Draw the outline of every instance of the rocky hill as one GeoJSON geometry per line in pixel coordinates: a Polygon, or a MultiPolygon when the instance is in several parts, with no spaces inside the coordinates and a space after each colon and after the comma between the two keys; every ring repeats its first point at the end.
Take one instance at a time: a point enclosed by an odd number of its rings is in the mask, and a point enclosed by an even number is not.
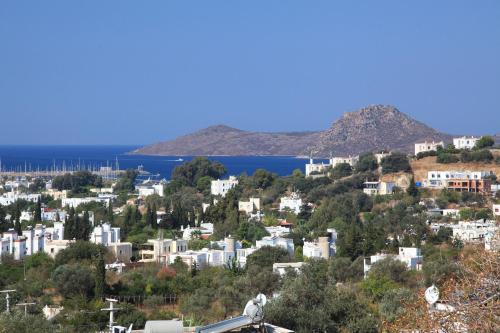
{"type": "Polygon", "coordinates": [[[308,155],[312,152],[317,157],[326,157],[331,154],[337,155],[357,154],[363,152],[382,149],[388,149],[412,152],[415,142],[426,140],[443,140],[451,143],[451,136],[437,131],[399,111],[394,106],[378,105],[371,105],[357,111],[346,113],[328,129],[324,131],[279,133],[253,132],[245,131],[222,125],[212,126],[188,135],[182,136],[174,140],[154,144],[137,149],[131,154],[183,156],[204,155],[231,155],[235,156],[242,155],[250,156],[265,155],[308,155]]]}
{"type": "Polygon", "coordinates": [[[217,125],[203,129],[192,134],[179,137],[175,140],[157,143],[136,150],[131,153],[135,154],[181,156],[197,156],[201,155],[210,156],[220,156],[224,155],[237,156],[248,156],[271,155],[294,156],[308,150],[319,138],[320,132],[275,133],[255,132],[250,132],[237,129],[222,125],[217,125]]]}
{"type": "Polygon", "coordinates": [[[409,152],[414,152],[414,143],[426,140],[430,140],[452,142],[452,136],[438,132],[424,124],[413,119],[392,106],[384,105],[371,105],[354,112],[347,112],[328,129],[320,134],[320,138],[317,144],[313,146],[312,151],[316,154],[323,156],[328,156],[331,152],[335,155],[341,155],[357,153],[382,149],[388,149],[409,152]]]}

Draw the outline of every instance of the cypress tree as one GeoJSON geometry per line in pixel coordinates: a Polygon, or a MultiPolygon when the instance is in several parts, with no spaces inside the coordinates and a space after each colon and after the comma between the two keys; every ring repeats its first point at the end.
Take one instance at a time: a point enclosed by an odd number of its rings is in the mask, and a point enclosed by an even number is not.
{"type": "Polygon", "coordinates": [[[407,189],[407,194],[413,197],[417,197],[419,193],[414,180],[414,177],[412,177],[410,181],[410,183],[407,189]]]}
{"type": "Polygon", "coordinates": [[[123,224],[121,232],[122,232],[124,237],[126,237],[130,231],[131,227],[131,226],[133,223],[133,213],[134,213],[131,206],[127,205],[125,212],[124,218],[123,220],[123,224]]]}
{"type": "Polygon", "coordinates": [[[75,232],[77,225],[76,227],[75,215],[75,211],[73,207],[71,207],[68,214],[66,217],[64,233],[64,239],[71,240],[75,238],[76,238],[75,232]]]}
{"type": "Polygon", "coordinates": [[[81,227],[80,239],[83,240],[88,241],[91,231],[91,226],[90,222],[89,215],[88,211],[85,211],[81,220],[81,227]]]}
{"type": "Polygon", "coordinates": [[[20,217],[17,217],[16,222],[15,220],[14,228],[18,235],[22,235],[22,229],[20,219],[20,217]]]}
{"type": "Polygon", "coordinates": [[[108,206],[107,214],[107,218],[108,218],[110,224],[113,224],[114,220],[114,216],[112,203],[110,202],[108,206]]]}
{"type": "Polygon", "coordinates": [[[152,228],[157,229],[158,227],[157,219],[156,204],[153,204],[152,207],[150,214],[151,214],[150,221],[152,228]]]}
{"type": "Polygon", "coordinates": [[[21,211],[20,207],[16,202],[14,213],[12,217],[14,220],[15,221],[14,228],[18,235],[22,235],[22,229],[20,219],[21,215],[21,211]]]}
{"type": "Polygon", "coordinates": [[[144,215],[144,223],[147,225],[145,226],[149,225],[152,226],[151,219],[151,209],[149,203],[146,208],[146,211],[144,215]]]}
{"type": "Polygon", "coordinates": [[[101,252],[99,250],[99,253],[96,259],[96,263],[95,284],[95,297],[98,298],[102,298],[104,294],[105,288],[105,265],[103,257],[101,252]]]}
{"type": "Polygon", "coordinates": [[[42,201],[38,200],[37,205],[35,210],[34,219],[36,222],[40,222],[42,221],[41,212],[41,202],[42,201]]]}

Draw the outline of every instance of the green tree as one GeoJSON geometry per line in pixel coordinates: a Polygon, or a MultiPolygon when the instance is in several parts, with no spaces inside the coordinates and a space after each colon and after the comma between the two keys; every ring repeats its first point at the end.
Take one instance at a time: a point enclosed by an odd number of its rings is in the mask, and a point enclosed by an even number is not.
{"type": "Polygon", "coordinates": [[[38,200],[37,203],[35,210],[34,219],[35,222],[40,222],[42,221],[41,210],[41,200],[38,200]]]}
{"type": "Polygon", "coordinates": [[[372,153],[365,153],[367,154],[362,154],[359,158],[359,159],[355,166],[355,171],[359,173],[361,172],[372,171],[376,170],[378,168],[378,164],[377,161],[375,157],[372,153]]]}
{"type": "Polygon", "coordinates": [[[412,177],[410,181],[410,183],[407,189],[407,194],[413,197],[417,197],[419,193],[418,189],[415,183],[414,177],[412,177]]]}
{"type": "Polygon", "coordinates": [[[253,173],[252,178],[252,183],[254,188],[261,189],[265,189],[272,185],[273,181],[277,177],[265,169],[258,169],[253,173]]]}
{"type": "Polygon", "coordinates": [[[392,154],[383,158],[381,162],[382,169],[382,173],[386,174],[390,173],[401,172],[411,172],[411,167],[409,163],[408,159],[406,155],[402,153],[392,153],[392,154]]]}
{"type": "Polygon", "coordinates": [[[264,246],[253,253],[247,257],[247,267],[258,267],[261,269],[269,268],[268,269],[272,268],[274,263],[285,262],[289,262],[290,258],[289,254],[284,248],[278,247],[264,246]]]}
{"type": "Polygon", "coordinates": [[[64,265],[57,267],[52,275],[52,279],[57,289],[64,297],[70,298],[77,296],[89,297],[93,291],[95,282],[91,272],[88,268],[79,264],[73,264],[71,265],[64,265]]]}
{"type": "Polygon", "coordinates": [[[336,165],[335,166],[332,170],[332,177],[335,179],[340,179],[351,175],[352,173],[352,167],[347,163],[340,163],[336,165]]]}
{"type": "Polygon", "coordinates": [[[120,177],[117,182],[114,188],[115,193],[116,192],[122,192],[120,191],[133,192],[135,189],[135,181],[138,175],[139,174],[137,170],[131,169],[127,169],[120,177]]]}
{"type": "Polygon", "coordinates": [[[491,147],[495,144],[493,137],[489,136],[482,136],[476,143],[475,148],[477,149],[481,149],[491,147]]]}
{"type": "Polygon", "coordinates": [[[105,279],[105,263],[103,258],[102,253],[99,252],[99,253],[96,259],[95,258],[96,263],[95,282],[95,297],[98,298],[102,298],[104,294],[106,284],[105,279]]]}
{"type": "Polygon", "coordinates": [[[171,181],[172,185],[168,184],[167,188],[174,186],[175,187],[187,186],[196,187],[199,179],[203,177],[207,176],[213,179],[217,179],[221,177],[226,173],[226,169],[220,162],[212,161],[205,157],[197,157],[192,160],[176,167],[172,172],[171,181]]]}

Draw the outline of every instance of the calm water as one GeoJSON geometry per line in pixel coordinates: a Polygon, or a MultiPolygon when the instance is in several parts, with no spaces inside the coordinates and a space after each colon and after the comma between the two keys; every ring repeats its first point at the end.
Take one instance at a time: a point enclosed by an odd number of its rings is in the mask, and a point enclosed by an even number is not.
{"type": "MultiPolygon", "coordinates": [[[[49,170],[55,165],[60,170],[64,164],[67,168],[85,165],[87,167],[114,166],[117,159],[120,169],[135,168],[142,164],[145,171],[155,174],[159,174],[159,177],[169,179],[173,169],[182,163],[177,156],[158,156],[126,155],[127,152],[137,148],[136,146],[4,146],[0,146],[0,156],[2,170],[24,170],[25,166],[29,170],[49,170]]],[[[238,175],[243,172],[251,174],[258,168],[263,168],[283,176],[291,174],[293,170],[298,168],[304,172],[304,166],[307,160],[293,157],[264,157],[242,156],[232,157],[222,156],[208,158],[219,161],[225,165],[229,174],[238,175]]],[[[179,157],[186,161],[191,160],[193,157],[179,157]]]]}

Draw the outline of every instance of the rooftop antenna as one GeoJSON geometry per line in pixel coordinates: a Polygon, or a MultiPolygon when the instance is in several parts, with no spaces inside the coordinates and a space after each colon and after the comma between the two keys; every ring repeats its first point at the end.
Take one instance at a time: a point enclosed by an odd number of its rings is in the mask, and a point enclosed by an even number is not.
{"type": "Polygon", "coordinates": [[[111,333],[113,332],[114,316],[114,312],[115,312],[122,309],[118,308],[115,308],[113,304],[118,302],[118,300],[109,298],[106,298],[106,302],[107,300],[110,304],[109,308],[105,308],[100,310],[103,311],[109,311],[109,316],[110,314],[109,321],[109,329],[111,333]]]}
{"type": "Polygon", "coordinates": [[[6,313],[9,313],[10,311],[10,297],[9,293],[12,293],[16,291],[17,290],[1,290],[0,293],[4,293],[6,296],[5,295],[6,303],[6,313]]]}
{"type": "Polygon", "coordinates": [[[30,305],[34,305],[37,303],[30,303],[24,302],[26,303],[19,303],[15,305],[20,306],[24,306],[24,314],[26,318],[27,315],[27,307],[30,305]]]}

